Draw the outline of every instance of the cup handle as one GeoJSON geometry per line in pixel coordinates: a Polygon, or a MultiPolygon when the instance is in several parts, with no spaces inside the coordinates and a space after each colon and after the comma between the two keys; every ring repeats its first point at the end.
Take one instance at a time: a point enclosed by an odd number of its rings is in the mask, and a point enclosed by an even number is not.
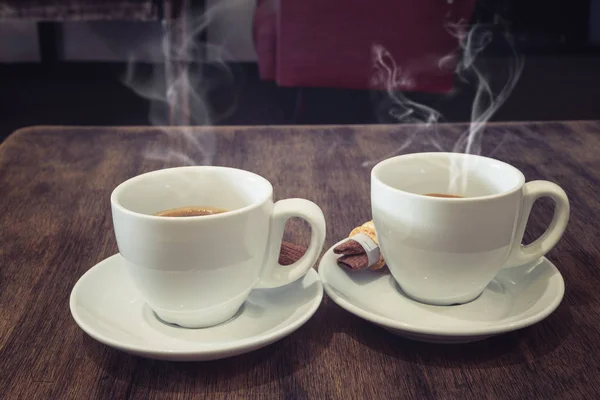
{"type": "Polygon", "coordinates": [[[513,245],[507,266],[517,266],[532,262],[543,256],[554,247],[563,234],[567,225],[569,219],[570,207],[567,195],[561,187],[549,181],[532,181],[525,184],[523,189],[524,193],[523,208],[518,227],[516,231],[515,242],[513,245]],[[555,201],[555,207],[553,217],[549,226],[545,232],[536,240],[528,245],[524,246],[521,244],[532,207],[536,200],[542,197],[549,197],[555,201]]]}
{"type": "Polygon", "coordinates": [[[326,224],[322,210],[313,202],[303,199],[286,199],[276,202],[271,217],[270,233],[265,262],[260,279],[254,288],[272,288],[282,286],[295,281],[304,276],[316,262],[323,248],[326,231],[326,224]],[[311,227],[311,242],[306,252],[299,260],[288,266],[281,266],[278,261],[286,221],[293,217],[299,217],[307,221],[311,227]]]}

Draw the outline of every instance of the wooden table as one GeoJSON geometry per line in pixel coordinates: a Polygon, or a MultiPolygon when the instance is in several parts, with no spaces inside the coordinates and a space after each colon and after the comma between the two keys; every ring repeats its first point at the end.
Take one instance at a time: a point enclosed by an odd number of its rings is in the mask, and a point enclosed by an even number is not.
{"type": "MultiPolygon", "coordinates": [[[[401,339],[341,309],[326,297],[314,317],[288,337],[264,349],[230,359],[201,363],[182,363],[147,360],[116,351],[89,338],[74,322],[67,307],[71,289],[81,275],[96,263],[118,251],[111,226],[109,194],[123,180],[146,171],[193,162],[205,162],[247,169],[261,174],[273,182],[277,199],[295,196],[311,199],[322,207],[328,221],[326,246],[346,236],[353,227],[369,219],[369,163],[395,154],[395,150],[406,145],[402,152],[431,150],[430,133],[413,126],[377,126],[210,128],[185,131],[154,128],[100,128],[32,127],[11,135],[0,148],[0,399],[38,399],[198,398],[373,399],[396,398],[598,398],[600,389],[600,227],[595,220],[600,206],[600,122],[572,122],[564,123],[490,124],[485,133],[482,153],[488,156],[499,143],[503,143],[492,155],[520,167],[528,179],[549,179],[563,186],[572,200],[571,221],[563,239],[549,255],[565,277],[566,293],[563,302],[550,317],[534,326],[476,343],[460,345],[432,345],[401,339]]],[[[551,203],[540,201],[531,218],[528,238],[539,235],[549,220],[551,203]]],[[[444,149],[465,127],[461,125],[441,125],[436,137],[444,149]]],[[[294,229],[287,238],[306,245],[308,235],[306,229],[294,229]]]]}

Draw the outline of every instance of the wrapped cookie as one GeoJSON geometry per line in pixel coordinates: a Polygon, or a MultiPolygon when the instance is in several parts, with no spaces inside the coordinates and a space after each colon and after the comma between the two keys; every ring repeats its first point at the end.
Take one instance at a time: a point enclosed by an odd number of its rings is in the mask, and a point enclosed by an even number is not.
{"type": "Polygon", "coordinates": [[[337,261],[339,266],[350,270],[379,270],[385,267],[385,262],[379,248],[377,237],[373,221],[369,221],[352,230],[347,240],[341,243],[333,249],[335,254],[341,254],[337,261]]]}

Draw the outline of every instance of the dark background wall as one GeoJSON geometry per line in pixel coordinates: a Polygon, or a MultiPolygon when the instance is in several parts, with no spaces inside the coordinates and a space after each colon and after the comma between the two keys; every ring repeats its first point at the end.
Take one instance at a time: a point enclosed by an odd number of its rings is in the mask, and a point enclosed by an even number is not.
{"type": "MultiPolygon", "coordinates": [[[[28,63],[0,63],[0,141],[19,127],[38,124],[81,125],[144,125],[149,123],[149,103],[122,84],[128,47],[141,47],[139,40],[160,36],[160,26],[119,23],[86,26],[39,25],[40,30],[37,34],[20,27],[11,37],[0,25],[0,51],[9,47],[24,47],[38,37],[43,39],[41,48],[27,51],[28,63]],[[102,36],[113,33],[118,37],[106,39],[102,36]],[[95,37],[85,37],[91,32],[97,33],[95,37]],[[42,57],[36,62],[35,51],[42,57]],[[70,44],[63,43],[70,37],[70,44]]],[[[507,22],[519,50],[525,57],[525,69],[514,91],[491,120],[553,120],[600,119],[600,52],[600,37],[594,38],[593,33],[600,35],[600,0],[480,0],[472,21],[492,24],[497,15],[507,22]]],[[[229,37],[233,57],[228,61],[235,74],[234,89],[237,101],[232,110],[214,122],[220,124],[340,124],[391,122],[377,116],[371,95],[365,91],[302,88],[284,89],[259,79],[249,38],[253,0],[213,24],[215,28],[205,36],[218,44],[223,37],[229,37]]],[[[456,96],[447,98],[414,94],[416,100],[435,107],[441,111],[447,121],[468,121],[473,92],[466,88],[456,96]]],[[[207,99],[211,106],[226,108],[229,98],[217,97],[207,99]]],[[[491,48],[486,56],[501,59],[506,56],[506,48],[491,48]]],[[[149,69],[158,55],[148,52],[149,69]]]]}
{"type": "Polygon", "coordinates": [[[598,3],[599,0],[479,0],[473,20],[491,23],[497,15],[509,22],[521,50],[525,52],[543,52],[550,53],[568,51],[593,51],[590,24],[600,24],[600,20],[590,21],[594,2],[598,3]]]}

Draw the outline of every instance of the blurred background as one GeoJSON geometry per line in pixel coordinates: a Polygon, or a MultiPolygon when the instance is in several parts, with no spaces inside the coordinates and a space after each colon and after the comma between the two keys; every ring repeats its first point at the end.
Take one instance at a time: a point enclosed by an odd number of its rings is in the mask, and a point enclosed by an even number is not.
{"type": "Polygon", "coordinates": [[[482,76],[491,81],[519,57],[524,66],[509,95],[490,119],[498,121],[600,119],[600,0],[370,0],[203,0],[1,0],[0,5],[0,141],[20,127],[43,124],[62,125],[111,125],[188,124],[205,125],[406,123],[388,112],[385,87],[376,87],[372,79],[373,45],[381,45],[408,78],[395,87],[409,101],[435,108],[446,121],[469,121],[478,84],[457,79],[453,64],[442,73],[438,67],[447,54],[466,50],[456,32],[449,34],[448,23],[466,23],[466,32],[475,27],[489,36],[462,36],[463,42],[475,47],[482,76]]]}

